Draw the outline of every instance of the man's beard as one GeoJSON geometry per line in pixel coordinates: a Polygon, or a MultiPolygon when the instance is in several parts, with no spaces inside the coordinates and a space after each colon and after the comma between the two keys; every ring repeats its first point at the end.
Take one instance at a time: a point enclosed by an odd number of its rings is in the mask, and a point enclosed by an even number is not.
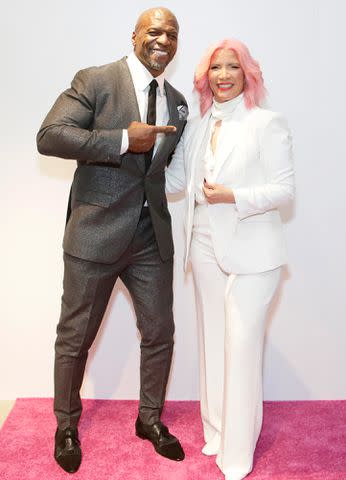
{"type": "Polygon", "coordinates": [[[167,64],[164,64],[158,63],[152,60],[150,60],[149,65],[151,69],[156,70],[158,71],[163,69],[165,68],[167,64]]]}
{"type": "Polygon", "coordinates": [[[169,62],[169,60],[168,55],[164,62],[160,63],[160,62],[154,60],[151,55],[152,55],[153,50],[152,49],[148,49],[147,52],[147,56],[146,54],[148,66],[152,69],[158,71],[162,70],[163,71],[165,69],[169,62]]]}

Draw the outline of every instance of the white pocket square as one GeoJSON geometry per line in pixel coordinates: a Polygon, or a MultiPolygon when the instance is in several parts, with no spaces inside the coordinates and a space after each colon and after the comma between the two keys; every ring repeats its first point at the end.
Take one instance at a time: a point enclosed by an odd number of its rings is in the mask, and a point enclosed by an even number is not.
{"type": "Polygon", "coordinates": [[[189,112],[188,109],[187,105],[180,105],[177,107],[179,118],[179,120],[185,120],[187,117],[189,112]]]}

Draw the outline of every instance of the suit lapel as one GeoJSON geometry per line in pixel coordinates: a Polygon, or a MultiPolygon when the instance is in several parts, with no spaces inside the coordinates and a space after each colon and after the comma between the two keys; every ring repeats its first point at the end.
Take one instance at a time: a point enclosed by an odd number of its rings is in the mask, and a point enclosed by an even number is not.
{"type": "MultiPolygon", "coordinates": [[[[119,73],[121,81],[121,90],[119,93],[119,97],[123,100],[119,102],[121,110],[122,118],[125,125],[130,125],[131,121],[136,121],[141,122],[141,119],[138,105],[137,98],[130,71],[127,64],[126,57],[125,57],[120,60],[119,65],[119,73]]],[[[143,174],[145,171],[145,167],[144,158],[142,154],[136,154],[136,160],[138,167],[143,174]]],[[[116,108],[119,108],[119,105],[116,105],[116,108]]]]}
{"type": "MultiPolygon", "coordinates": [[[[122,117],[125,123],[129,124],[133,121],[137,121],[140,122],[141,120],[136,94],[128,65],[126,61],[126,57],[125,57],[119,61],[119,73],[121,81],[121,91],[119,93],[123,102],[120,102],[120,106],[122,110],[122,117]]],[[[119,108],[118,104],[116,108],[119,108]]]]}
{"type": "Polygon", "coordinates": [[[214,171],[214,178],[216,182],[216,180],[225,163],[231,156],[233,151],[239,140],[239,138],[241,127],[240,123],[232,121],[233,122],[225,122],[224,126],[225,130],[223,133],[222,137],[218,143],[218,148],[217,159],[214,171]],[[227,128],[232,124],[230,130],[232,135],[228,135],[227,128]]]}
{"type": "Polygon", "coordinates": [[[235,148],[239,142],[243,133],[245,120],[247,116],[247,111],[245,106],[241,102],[237,107],[231,120],[226,120],[224,126],[222,137],[218,143],[218,150],[217,161],[215,166],[214,175],[214,181],[217,182],[217,178],[220,173],[222,174],[222,170],[226,162],[230,162],[233,153],[235,148]]]}
{"type": "Polygon", "coordinates": [[[173,90],[169,84],[169,83],[165,81],[165,90],[166,94],[167,104],[169,115],[168,125],[172,125],[176,127],[177,131],[174,135],[172,134],[163,137],[152,159],[151,165],[149,169],[150,170],[154,167],[157,162],[159,162],[162,156],[166,156],[170,146],[175,140],[176,136],[180,134],[180,128],[182,128],[183,122],[179,120],[179,116],[173,90]]]}
{"type": "Polygon", "coordinates": [[[210,113],[209,111],[201,118],[196,127],[191,129],[190,136],[191,134],[191,140],[186,150],[186,158],[191,159],[191,161],[186,165],[190,167],[190,171],[187,173],[188,183],[188,190],[190,194],[194,190],[195,180],[195,173],[197,161],[204,152],[205,151],[204,147],[206,142],[206,137],[209,119],[210,117],[210,113]]]}
{"type": "Polygon", "coordinates": [[[169,114],[169,120],[168,124],[171,125],[178,126],[179,120],[178,109],[177,111],[176,104],[175,97],[174,97],[172,88],[171,87],[167,81],[166,80],[164,84],[165,86],[165,90],[167,99],[167,103],[169,114]]]}

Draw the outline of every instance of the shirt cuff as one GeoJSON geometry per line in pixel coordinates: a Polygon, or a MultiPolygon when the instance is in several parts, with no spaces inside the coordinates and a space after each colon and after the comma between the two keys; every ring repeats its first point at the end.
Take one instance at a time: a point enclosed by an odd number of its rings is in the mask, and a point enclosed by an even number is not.
{"type": "Polygon", "coordinates": [[[129,145],[128,133],[126,129],[123,129],[121,147],[120,151],[120,155],[121,155],[127,152],[129,145]]]}

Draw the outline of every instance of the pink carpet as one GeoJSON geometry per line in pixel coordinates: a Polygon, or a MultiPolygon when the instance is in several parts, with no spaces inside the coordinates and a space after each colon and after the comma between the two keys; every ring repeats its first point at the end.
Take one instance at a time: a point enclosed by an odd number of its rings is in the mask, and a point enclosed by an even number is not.
{"type": "MultiPolygon", "coordinates": [[[[186,453],[186,459],[180,463],[172,462],[157,455],[149,442],[138,439],[134,433],[134,422],[136,417],[137,401],[84,400],[84,413],[79,427],[83,450],[83,460],[80,470],[73,476],[62,471],[56,464],[52,456],[55,425],[51,399],[18,399],[0,433],[0,480],[62,480],[70,478],[77,480],[223,480],[223,476],[215,464],[214,457],[207,457],[200,453],[203,443],[202,431],[199,416],[198,402],[167,402],[163,418],[173,433],[180,438],[186,453]]],[[[256,451],[254,471],[247,478],[251,480],[346,480],[346,401],[300,402],[266,402],[263,431],[256,451]]]]}

